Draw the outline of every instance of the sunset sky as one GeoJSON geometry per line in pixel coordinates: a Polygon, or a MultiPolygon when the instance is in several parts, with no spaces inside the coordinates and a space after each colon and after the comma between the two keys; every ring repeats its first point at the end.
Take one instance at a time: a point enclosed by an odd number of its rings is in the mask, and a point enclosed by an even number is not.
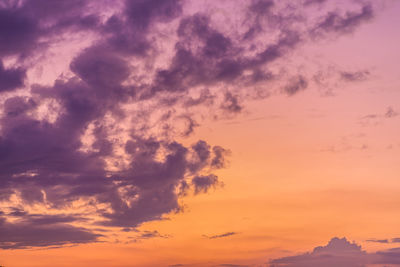
{"type": "Polygon", "coordinates": [[[396,0],[0,0],[0,267],[159,267],[246,267],[392,267],[400,265],[400,1],[396,0]]]}

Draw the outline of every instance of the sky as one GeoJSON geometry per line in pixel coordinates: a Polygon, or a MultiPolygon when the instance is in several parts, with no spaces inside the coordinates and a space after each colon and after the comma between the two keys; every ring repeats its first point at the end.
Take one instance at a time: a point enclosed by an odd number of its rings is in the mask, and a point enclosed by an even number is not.
{"type": "Polygon", "coordinates": [[[0,5],[0,265],[7,267],[61,267],[65,266],[132,267],[174,266],[191,267],[391,267],[400,266],[400,217],[398,210],[400,203],[400,62],[400,1],[394,0],[86,0],[1,0],[0,5]]]}

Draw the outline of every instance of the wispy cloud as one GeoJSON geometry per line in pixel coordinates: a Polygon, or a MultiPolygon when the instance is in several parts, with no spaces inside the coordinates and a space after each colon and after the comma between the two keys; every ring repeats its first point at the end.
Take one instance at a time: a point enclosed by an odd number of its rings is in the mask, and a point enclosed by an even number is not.
{"type": "Polygon", "coordinates": [[[210,236],[204,235],[203,236],[209,239],[215,239],[227,237],[239,234],[236,232],[226,232],[226,233],[215,235],[210,236]]]}

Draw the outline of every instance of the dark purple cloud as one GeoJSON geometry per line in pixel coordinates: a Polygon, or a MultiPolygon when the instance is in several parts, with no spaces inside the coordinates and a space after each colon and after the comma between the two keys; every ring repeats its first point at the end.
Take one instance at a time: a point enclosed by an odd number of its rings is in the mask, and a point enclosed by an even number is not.
{"type": "Polygon", "coordinates": [[[6,221],[4,217],[0,217],[0,249],[19,249],[35,247],[56,247],[71,244],[79,244],[96,242],[101,235],[95,234],[88,230],[80,227],[76,227],[68,224],[70,222],[74,222],[78,218],[69,218],[65,216],[45,216],[41,215],[33,216],[26,216],[14,213],[8,216],[16,216],[21,218],[15,222],[10,223],[6,221]]]}
{"type": "Polygon", "coordinates": [[[92,29],[96,27],[98,22],[98,17],[94,14],[86,14],[87,0],[80,0],[62,1],[58,0],[52,1],[39,0],[27,1],[22,1],[4,0],[0,6],[0,56],[5,56],[16,55],[23,58],[30,55],[35,50],[41,50],[48,46],[48,41],[44,41],[45,38],[51,38],[58,37],[67,30],[71,30],[76,31],[92,29]]]}
{"type": "Polygon", "coordinates": [[[370,21],[374,16],[374,11],[373,7],[369,4],[364,4],[361,9],[362,10],[356,11],[348,11],[343,14],[334,11],[330,12],[324,17],[322,19],[316,26],[313,30],[313,34],[321,34],[333,32],[334,33],[349,33],[353,32],[356,28],[362,24],[362,23],[370,21]]]}
{"type": "Polygon", "coordinates": [[[3,65],[3,62],[0,61],[0,93],[6,91],[11,91],[18,88],[22,87],[24,84],[24,80],[26,76],[26,72],[24,69],[18,68],[11,68],[5,69],[3,65]]]}
{"type": "Polygon", "coordinates": [[[167,22],[172,19],[180,15],[182,11],[182,5],[180,0],[126,0],[126,8],[125,10],[128,21],[132,27],[136,28],[140,31],[147,31],[150,26],[152,22],[167,22]]]}
{"type": "Polygon", "coordinates": [[[242,107],[239,102],[238,96],[231,95],[233,94],[229,92],[228,91],[225,95],[224,100],[221,106],[222,109],[227,111],[231,113],[238,113],[242,111],[242,107]]]}
{"type": "MultiPolygon", "coordinates": [[[[0,214],[0,248],[10,249],[67,245],[100,241],[102,237],[93,228],[102,229],[105,236],[108,230],[118,228],[133,230],[144,222],[164,219],[167,214],[182,211],[181,197],[190,194],[208,193],[210,189],[223,184],[214,172],[227,166],[228,149],[199,140],[190,146],[176,140],[191,135],[207,112],[215,118],[238,114],[244,109],[246,100],[253,95],[267,95],[272,89],[263,84],[279,78],[285,79],[285,94],[293,95],[307,88],[307,78],[292,72],[282,78],[277,70],[299,46],[308,42],[314,33],[347,33],[373,17],[373,5],[361,6],[361,11],[347,11],[343,14],[321,11],[321,20],[317,24],[307,21],[307,11],[302,3],[284,2],[280,3],[270,0],[240,2],[244,14],[235,17],[237,25],[244,25],[241,29],[215,20],[213,14],[199,6],[195,12],[187,12],[190,2],[174,0],[129,0],[123,1],[47,0],[15,1],[0,2],[0,92],[6,92],[1,100],[0,135],[0,197],[2,210],[0,214]],[[52,83],[38,84],[33,75],[49,59],[68,66],[52,83]],[[64,215],[66,208],[83,202],[86,210],[64,215]],[[77,51],[67,59],[58,57],[53,48],[77,51]],[[253,89],[262,84],[263,92],[253,89]],[[14,92],[21,87],[25,94],[14,92]]],[[[158,232],[147,232],[142,238],[156,236],[158,232]]],[[[386,118],[395,116],[393,111],[387,113],[386,118]]]]}
{"type": "Polygon", "coordinates": [[[212,175],[202,176],[196,176],[192,179],[192,183],[194,187],[195,193],[196,194],[203,193],[207,193],[210,188],[215,187],[218,183],[219,185],[218,177],[214,175],[210,174],[212,175]]]}

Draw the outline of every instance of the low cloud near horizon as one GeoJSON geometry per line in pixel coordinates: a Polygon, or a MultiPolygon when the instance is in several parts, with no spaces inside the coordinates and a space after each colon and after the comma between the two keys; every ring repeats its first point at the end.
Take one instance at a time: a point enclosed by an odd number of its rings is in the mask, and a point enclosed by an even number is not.
{"type": "Polygon", "coordinates": [[[353,242],[348,241],[346,238],[338,238],[336,237],[331,239],[327,245],[314,248],[312,252],[310,252],[298,255],[274,259],[270,261],[270,267],[339,267],[366,267],[372,264],[378,264],[400,266],[400,248],[394,248],[373,253],[369,253],[363,250],[360,246],[353,242]]]}

